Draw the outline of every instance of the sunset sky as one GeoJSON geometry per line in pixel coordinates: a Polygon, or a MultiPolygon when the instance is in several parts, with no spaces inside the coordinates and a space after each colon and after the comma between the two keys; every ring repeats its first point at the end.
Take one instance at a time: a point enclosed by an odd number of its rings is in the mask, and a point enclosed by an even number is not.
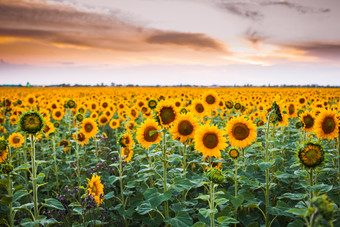
{"type": "Polygon", "coordinates": [[[76,84],[106,84],[173,85],[184,84],[207,85],[242,85],[248,83],[256,85],[279,84],[301,84],[340,85],[340,0],[174,0],[0,0],[0,84],[23,84],[27,83],[45,85],[65,83],[76,84]]]}

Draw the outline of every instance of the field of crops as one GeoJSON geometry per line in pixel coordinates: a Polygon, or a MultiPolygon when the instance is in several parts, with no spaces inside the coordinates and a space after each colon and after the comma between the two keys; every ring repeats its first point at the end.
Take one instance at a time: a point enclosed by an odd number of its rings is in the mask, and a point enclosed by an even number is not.
{"type": "Polygon", "coordinates": [[[0,189],[0,226],[193,226],[197,227],[210,226],[340,226],[340,158],[339,131],[340,117],[338,107],[340,100],[340,89],[322,88],[120,88],[0,88],[1,97],[0,134],[0,160],[1,166],[0,189]]]}

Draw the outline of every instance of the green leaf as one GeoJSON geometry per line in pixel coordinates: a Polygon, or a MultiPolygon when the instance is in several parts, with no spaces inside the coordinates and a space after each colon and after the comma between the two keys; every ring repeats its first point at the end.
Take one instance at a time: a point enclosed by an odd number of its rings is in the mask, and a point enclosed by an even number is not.
{"type": "Polygon", "coordinates": [[[196,223],[191,226],[194,227],[205,227],[206,226],[205,223],[201,222],[196,222],[196,223]]]}
{"type": "Polygon", "coordinates": [[[293,208],[286,211],[288,212],[301,217],[306,217],[307,213],[307,209],[295,208],[293,208]]]}
{"type": "Polygon", "coordinates": [[[20,191],[15,191],[14,195],[13,196],[13,202],[14,202],[27,195],[29,195],[29,193],[25,190],[18,190],[20,191]]]}
{"type": "Polygon", "coordinates": [[[264,171],[268,169],[274,165],[272,164],[276,163],[273,161],[269,161],[271,162],[261,162],[257,163],[261,170],[264,171]]]}
{"type": "Polygon", "coordinates": [[[231,199],[231,203],[233,204],[235,208],[237,208],[242,204],[244,200],[244,196],[242,194],[238,196],[231,199]]]}
{"type": "Polygon", "coordinates": [[[208,209],[204,208],[200,208],[202,209],[199,209],[199,213],[204,217],[206,218],[209,217],[209,213],[210,214],[208,209]]]}
{"type": "Polygon", "coordinates": [[[6,189],[7,191],[8,185],[8,179],[0,179],[0,187],[2,187],[6,189]]]}
{"type": "Polygon", "coordinates": [[[193,185],[189,179],[180,177],[176,177],[175,179],[174,177],[174,184],[171,185],[171,188],[178,192],[180,192],[184,190],[190,190],[193,186],[193,185]]]}
{"type": "Polygon", "coordinates": [[[221,205],[227,203],[229,200],[225,198],[218,198],[220,199],[215,199],[216,206],[217,205],[221,205]]]}
{"type": "Polygon", "coordinates": [[[153,210],[153,209],[150,203],[149,202],[145,202],[140,205],[136,207],[138,208],[135,209],[139,214],[144,215],[153,210]]]}
{"type": "Polygon", "coordinates": [[[229,226],[231,224],[235,224],[240,223],[237,220],[231,217],[224,216],[220,216],[222,217],[217,218],[217,220],[220,224],[220,226],[229,226]]]}
{"type": "Polygon", "coordinates": [[[70,207],[81,207],[81,204],[78,202],[74,202],[68,205],[70,207]]]}
{"type": "Polygon", "coordinates": [[[333,186],[331,185],[322,184],[318,184],[317,185],[313,185],[311,188],[310,186],[310,190],[312,190],[316,192],[330,192],[328,191],[332,190],[333,186]]]}
{"type": "Polygon", "coordinates": [[[209,201],[209,195],[200,195],[194,199],[200,199],[205,201],[209,201]]]}
{"type": "Polygon", "coordinates": [[[5,205],[9,205],[12,201],[12,197],[10,197],[7,195],[2,195],[1,198],[0,203],[4,204],[5,205]]]}
{"type": "Polygon", "coordinates": [[[299,220],[296,220],[288,224],[287,227],[303,227],[305,223],[301,220],[297,219],[299,220]]]}
{"type": "Polygon", "coordinates": [[[14,169],[13,171],[16,172],[20,170],[25,170],[30,171],[30,164],[29,163],[25,163],[25,164],[19,166],[14,169]]]}
{"type": "Polygon", "coordinates": [[[73,210],[72,210],[75,215],[82,215],[82,208],[80,207],[74,207],[73,210]]]}
{"type": "Polygon", "coordinates": [[[307,197],[309,195],[305,193],[284,193],[284,194],[278,197],[278,199],[287,198],[293,200],[301,200],[307,197]]]}
{"type": "Polygon", "coordinates": [[[170,191],[166,191],[165,193],[159,193],[156,188],[150,188],[152,189],[147,189],[143,194],[145,199],[150,203],[153,208],[157,208],[161,203],[170,199],[172,195],[170,191]]]}
{"type": "Polygon", "coordinates": [[[114,192],[112,191],[108,193],[109,194],[104,195],[103,199],[110,199],[114,197],[114,192]]]}
{"type": "Polygon", "coordinates": [[[187,212],[181,211],[179,212],[178,212],[174,218],[166,218],[164,221],[172,226],[181,227],[187,227],[192,226],[193,222],[192,218],[190,216],[187,212]]]}
{"type": "Polygon", "coordinates": [[[64,206],[57,200],[53,198],[49,198],[44,200],[46,202],[42,204],[43,206],[52,208],[60,210],[65,210],[64,206]]]}
{"type": "Polygon", "coordinates": [[[37,177],[35,178],[33,178],[31,179],[39,184],[41,184],[44,179],[45,175],[44,173],[39,173],[37,177]]]}

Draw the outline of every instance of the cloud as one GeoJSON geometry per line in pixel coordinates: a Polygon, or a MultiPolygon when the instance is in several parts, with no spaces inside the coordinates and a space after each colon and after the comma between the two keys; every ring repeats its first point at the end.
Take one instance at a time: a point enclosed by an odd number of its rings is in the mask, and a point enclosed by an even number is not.
{"type": "Polygon", "coordinates": [[[224,49],[223,45],[219,43],[215,40],[203,34],[187,33],[171,32],[162,32],[158,34],[154,34],[148,37],[146,40],[147,43],[156,44],[164,44],[166,45],[171,44],[181,46],[193,47],[194,48],[201,49],[224,50],[224,49]]]}
{"type": "Polygon", "coordinates": [[[333,60],[339,62],[340,58],[340,41],[337,43],[319,43],[321,42],[313,43],[306,43],[294,44],[296,43],[291,44],[287,44],[283,45],[286,46],[300,50],[305,51],[305,55],[318,57],[320,59],[324,59],[333,60]]]}

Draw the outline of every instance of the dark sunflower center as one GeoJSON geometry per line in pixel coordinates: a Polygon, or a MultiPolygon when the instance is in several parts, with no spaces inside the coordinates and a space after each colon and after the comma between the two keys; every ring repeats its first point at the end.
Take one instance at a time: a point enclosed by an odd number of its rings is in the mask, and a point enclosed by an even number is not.
{"type": "Polygon", "coordinates": [[[233,104],[233,102],[232,104],[229,100],[227,103],[226,101],[226,105],[229,109],[232,108],[233,104]]]}
{"type": "Polygon", "coordinates": [[[214,104],[216,100],[214,96],[212,95],[208,95],[205,100],[207,100],[205,101],[209,104],[214,104]]]}
{"type": "Polygon", "coordinates": [[[248,126],[242,123],[237,123],[233,126],[232,131],[232,135],[238,140],[242,140],[246,139],[249,135],[250,132],[248,127],[246,127],[248,126]]]}
{"type": "Polygon", "coordinates": [[[158,136],[159,133],[157,132],[152,132],[158,130],[155,127],[151,126],[147,127],[144,131],[144,139],[148,142],[153,142],[157,140],[158,136]]]}
{"type": "Polygon", "coordinates": [[[106,123],[107,122],[107,118],[106,117],[102,117],[101,119],[101,123],[106,123]]]}
{"type": "Polygon", "coordinates": [[[137,114],[137,113],[134,109],[132,111],[131,109],[131,114],[134,118],[137,114]]]}
{"type": "Polygon", "coordinates": [[[314,149],[311,149],[306,152],[305,157],[306,158],[310,161],[316,161],[316,160],[318,157],[318,152],[319,154],[318,150],[314,149]]]}
{"type": "Polygon", "coordinates": [[[131,130],[133,130],[134,126],[134,124],[129,124],[128,128],[131,130]]]}
{"type": "Polygon", "coordinates": [[[302,104],[306,101],[305,100],[304,98],[300,98],[299,101],[300,104],[302,104]]]}
{"type": "Polygon", "coordinates": [[[121,108],[124,108],[124,106],[125,105],[121,104],[120,103],[119,108],[123,109],[121,108]]]}
{"type": "Polygon", "coordinates": [[[295,110],[295,108],[293,104],[290,104],[289,108],[288,112],[289,110],[289,115],[290,115],[294,114],[295,110]]]}
{"type": "Polygon", "coordinates": [[[191,122],[187,120],[185,120],[181,121],[178,125],[178,130],[179,134],[184,135],[182,136],[187,136],[191,134],[193,132],[194,128],[191,122]]]}
{"type": "MultiPolygon", "coordinates": [[[[65,147],[69,145],[68,141],[61,141],[60,144],[60,146],[64,146],[65,147]]],[[[79,133],[78,136],[79,138],[79,133]]]]}
{"type": "Polygon", "coordinates": [[[129,137],[125,137],[124,140],[124,142],[127,146],[130,142],[130,138],[129,137]]]}
{"type": "Polygon", "coordinates": [[[326,117],[322,123],[322,129],[325,134],[327,134],[331,133],[335,130],[336,126],[335,122],[333,117],[326,117]]]}
{"type": "Polygon", "coordinates": [[[52,104],[52,109],[56,109],[57,107],[57,105],[56,104],[52,104]]]}
{"type": "Polygon", "coordinates": [[[83,133],[79,133],[78,136],[78,141],[81,142],[85,141],[86,138],[84,134],[83,133]]]}
{"type": "Polygon", "coordinates": [[[61,114],[58,110],[55,114],[56,117],[60,117],[61,115],[61,114]]]}
{"type": "Polygon", "coordinates": [[[34,103],[34,99],[33,98],[29,98],[28,101],[31,105],[32,104],[34,103]]]}
{"type": "Polygon", "coordinates": [[[13,143],[16,144],[20,142],[20,137],[17,136],[13,138],[13,143]]]}
{"type": "Polygon", "coordinates": [[[214,133],[205,133],[203,137],[203,142],[204,146],[210,149],[211,149],[215,148],[218,144],[219,140],[218,141],[218,136],[214,133]]]}
{"type": "Polygon", "coordinates": [[[129,156],[130,152],[131,152],[129,148],[125,148],[124,154],[127,156],[129,156]]]}
{"type": "Polygon", "coordinates": [[[108,107],[108,103],[104,102],[102,106],[105,108],[108,107]]]}
{"type": "Polygon", "coordinates": [[[116,126],[117,124],[117,122],[113,121],[112,124],[112,126],[116,126]]]}
{"type": "Polygon", "coordinates": [[[167,125],[171,123],[175,120],[175,115],[174,111],[172,107],[163,107],[160,111],[160,117],[162,121],[163,124],[167,125]]]}
{"type": "Polygon", "coordinates": [[[197,104],[195,107],[195,108],[198,113],[202,113],[204,110],[204,106],[201,104],[197,104]]]}
{"type": "Polygon", "coordinates": [[[96,109],[96,105],[94,104],[92,104],[91,108],[94,109],[96,109]]]}
{"type": "Polygon", "coordinates": [[[43,130],[44,133],[46,133],[50,131],[50,127],[47,125],[46,124],[43,130]]]}
{"type": "Polygon", "coordinates": [[[87,123],[85,126],[85,131],[88,133],[92,131],[93,129],[93,125],[91,123],[87,123]]]}
{"type": "Polygon", "coordinates": [[[304,125],[305,123],[305,128],[309,128],[313,127],[314,124],[314,120],[312,116],[308,115],[307,115],[303,117],[304,125]]]}

